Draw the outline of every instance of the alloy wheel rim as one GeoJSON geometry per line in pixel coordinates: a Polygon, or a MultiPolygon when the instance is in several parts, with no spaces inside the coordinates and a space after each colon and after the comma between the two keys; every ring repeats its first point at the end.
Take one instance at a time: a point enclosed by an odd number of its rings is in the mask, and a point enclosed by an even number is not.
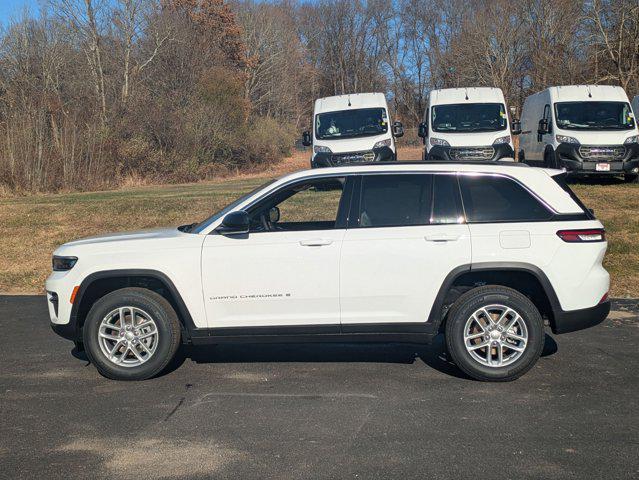
{"type": "Polygon", "coordinates": [[[101,322],[98,332],[98,341],[103,354],[113,364],[123,367],[135,367],[146,363],[156,351],[159,339],[158,327],[152,317],[145,311],[136,307],[124,306],[113,310],[106,315],[101,322]]]}
{"type": "Polygon", "coordinates": [[[517,311],[504,305],[492,304],[477,309],[468,319],[464,328],[464,344],[467,351],[474,360],[483,365],[495,368],[503,367],[511,364],[522,356],[528,343],[528,331],[524,321],[517,311]]]}

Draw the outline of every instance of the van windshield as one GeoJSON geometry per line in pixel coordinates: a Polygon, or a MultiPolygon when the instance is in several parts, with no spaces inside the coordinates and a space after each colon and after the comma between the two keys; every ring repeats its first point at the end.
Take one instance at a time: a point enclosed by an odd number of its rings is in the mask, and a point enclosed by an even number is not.
{"type": "Polygon", "coordinates": [[[630,105],[624,102],[592,101],[584,101],[580,102],[563,102],[555,103],[555,111],[557,127],[570,130],[628,130],[634,128],[635,122],[630,105]]]}
{"type": "Polygon", "coordinates": [[[463,104],[457,104],[437,105],[432,107],[432,130],[436,132],[487,132],[503,130],[507,128],[507,116],[504,104],[496,103],[467,103],[463,104]]]}
{"type": "Polygon", "coordinates": [[[322,113],[316,115],[315,128],[316,138],[321,139],[333,139],[350,138],[379,135],[388,132],[388,118],[385,108],[365,108],[322,113]]]}

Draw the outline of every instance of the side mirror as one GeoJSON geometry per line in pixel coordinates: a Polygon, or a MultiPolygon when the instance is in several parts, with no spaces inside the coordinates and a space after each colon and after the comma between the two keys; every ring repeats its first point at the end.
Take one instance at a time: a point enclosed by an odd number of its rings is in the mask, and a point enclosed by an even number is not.
{"type": "Polygon", "coordinates": [[[549,133],[549,123],[548,119],[544,118],[539,121],[538,128],[538,135],[543,135],[549,133]]]}
{"type": "Polygon", "coordinates": [[[311,146],[312,144],[312,140],[311,135],[309,131],[304,131],[302,135],[302,142],[303,146],[311,146]]]}
{"type": "Polygon", "coordinates": [[[227,214],[224,218],[220,226],[216,230],[219,234],[227,235],[248,234],[250,221],[248,213],[245,211],[237,211],[227,214]]]}
{"type": "Polygon", "coordinates": [[[521,121],[518,119],[514,119],[511,123],[511,131],[513,135],[520,135],[522,131],[521,126],[521,121]]]}
{"type": "Polygon", "coordinates": [[[275,206],[270,209],[268,213],[269,215],[269,219],[270,223],[277,223],[280,219],[280,212],[279,208],[275,206]]]}
{"type": "Polygon", "coordinates": [[[419,124],[418,129],[418,136],[421,138],[426,138],[427,136],[427,129],[428,131],[427,124],[423,122],[419,124]]]}
{"type": "Polygon", "coordinates": [[[394,137],[399,138],[403,136],[404,134],[404,129],[402,123],[398,121],[395,121],[392,125],[392,133],[394,137]]]}

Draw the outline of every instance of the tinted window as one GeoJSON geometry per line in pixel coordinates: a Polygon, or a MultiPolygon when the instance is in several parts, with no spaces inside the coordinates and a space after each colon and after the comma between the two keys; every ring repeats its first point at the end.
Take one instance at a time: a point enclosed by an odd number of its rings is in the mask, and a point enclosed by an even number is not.
{"type": "Polygon", "coordinates": [[[439,174],[433,176],[433,201],[430,219],[430,224],[440,224],[463,223],[464,219],[456,176],[439,174]]]}
{"type": "Polygon", "coordinates": [[[387,175],[386,174],[363,176],[361,189],[359,227],[382,227],[420,225],[428,224],[431,211],[432,175],[421,174],[387,175]]]}
{"type": "Polygon", "coordinates": [[[250,211],[251,232],[282,231],[326,230],[335,228],[345,182],[344,178],[307,181],[284,188],[274,193],[250,211]]]}
{"type": "Polygon", "coordinates": [[[476,176],[462,175],[459,179],[462,192],[464,208],[468,222],[501,222],[532,221],[549,219],[552,215],[540,202],[521,186],[514,181],[505,177],[481,175],[476,176]]]}

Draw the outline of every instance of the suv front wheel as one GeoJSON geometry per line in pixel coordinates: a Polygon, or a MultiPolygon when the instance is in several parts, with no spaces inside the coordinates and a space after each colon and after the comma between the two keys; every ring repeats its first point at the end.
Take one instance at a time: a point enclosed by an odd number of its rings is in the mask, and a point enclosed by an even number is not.
{"type": "Polygon", "coordinates": [[[104,377],[119,380],[143,380],[155,376],[165,368],[174,356],[179,346],[181,337],[179,320],[170,303],[160,295],[150,290],[139,288],[124,288],[110,293],[101,298],[92,306],[83,328],[83,338],[86,352],[89,359],[104,377]]]}
{"type": "Polygon", "coordinates": [[[449,311],[445,330],[446,344],[454,362],[460,369],[473,378],[484,381],[511,381],[526,373],[536,362],[541,355],[545,335],[541,315],[533,303],[518,291],[507,287],[494,285],[475,288],[460,296],[449,311]]]}

